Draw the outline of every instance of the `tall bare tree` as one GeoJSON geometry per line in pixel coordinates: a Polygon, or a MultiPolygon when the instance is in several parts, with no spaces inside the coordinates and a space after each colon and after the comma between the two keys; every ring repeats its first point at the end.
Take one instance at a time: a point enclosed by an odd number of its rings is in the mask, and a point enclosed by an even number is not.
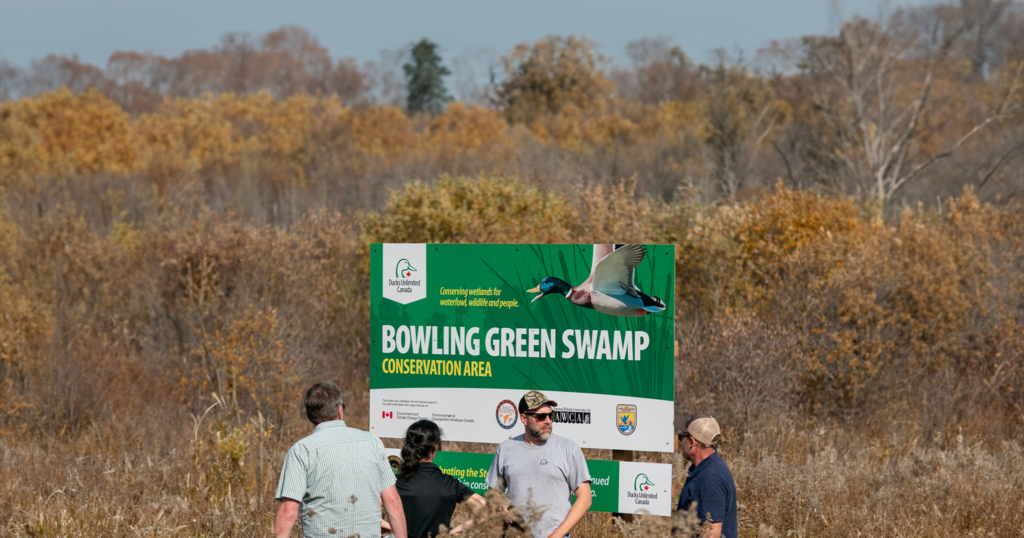
{"type": "Polygon", "coordinates": [[[858,17],[844,24],[837,36],[803,38],[801,69],[810,77],[813,105],[808,122],[814,135],[805,158],[821,179],[848,181],[883,204],[902,188],[939,160],[949,156],[970,139],[992,124],[1020,115],[1024,110],[1019,98],[1023,63],[1014,67],[992,106],[980,118],[963,127],[939,148],[923,146],[926,118],[939,114],[935,99],[937,83],[948,75],[953,51],[964,43],[972,22],[962,9],[949,6],[931,6],[924,16],[908,16],[907,12],[896,12],[885,24],[858,17]]]}

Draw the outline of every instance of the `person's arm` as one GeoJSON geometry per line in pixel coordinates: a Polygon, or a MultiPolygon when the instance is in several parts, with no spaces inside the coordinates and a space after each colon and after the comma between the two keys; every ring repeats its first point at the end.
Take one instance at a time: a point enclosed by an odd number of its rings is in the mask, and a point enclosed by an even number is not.
{"type": "Polygon", "coordinates": [[[302,499],[307,489],[306,478],[307,474],[303,448],[298,443],[290,448],[283,463],[275,498],[281,502],[275,515],[274,532],[276,537],[287,537],[298,516],[301,503],[296,499],[302,499]]]}
{"type": "Polygon", "coordinates": [[[702,538],[720,538],[722,530],[723,522],[719,522],[717,523],[712,523],[709,530],[702,534],[702,538]]]}
{"type": "MultiPolygon", "coordinates": [[[[467,504],[472,508],[480,508],[486,506],[486,499],[478,494],[474,493],[464,501],[467,504]]],[[[470,518],[466,520],[466,521],[450,530],[448,534],[458,534],[467,529],[471,528],[475,523],[474,519],[470,518]]]]}
{"type": "Polygon", "coordinates": [[[568,514],[565,519],[548,538],[563,538],[572,531],[590,508],[592,504],[590,481],[587,481],[580,484],[574,493],[576,498],[568,514]]]}
{"type": "Polygon", "coordinates": [[[393,485],[384,489],[381,493],[381,501],[390,523],[392,532],[395,538],[407,538],[407,530],[405,517],[401,499],[397,491],[396,487],[393,485]]]}
{"type": "Polygon", "coordinates": [[[294,525],[298,515],[300,503],[298,501],[288,498],[283,498],[276,513],[274,525],[274,534],[276,538],[287,538],[290,534],[291,529],[294,525]]]}
{"type": "Polygon", "coordinates": [[[508,510],[508,500],[506,496],[507,482],[502,473],[502,456],[501,445],[499,445],[496,451],[493,459],[486,476],[486,483],[489,489],[497,492],[505,501],[502,506],[500,511],[504,512],[508,510]]]}

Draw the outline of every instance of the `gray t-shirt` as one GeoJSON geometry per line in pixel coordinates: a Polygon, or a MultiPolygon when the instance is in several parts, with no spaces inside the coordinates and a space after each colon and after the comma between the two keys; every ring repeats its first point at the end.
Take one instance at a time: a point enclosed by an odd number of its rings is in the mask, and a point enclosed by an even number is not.
{"type": "Polygon", "coordinates": [[[527,522],[532,522],[532,514],[527,507],[532,504],[538,513],[543,510],[543,514],[533,527],[534,536],[546,538],[564,521],[571,507],[570,496],[582,483],[592,481],[582,452],[578,445],[569,439],[552,434],[544,444],[535,446],[527,443],[522,435],[503,441],[499,446],[487,475],[488,486],[499,491],[507,489],[511,502],[523,512],[527,522]]]}

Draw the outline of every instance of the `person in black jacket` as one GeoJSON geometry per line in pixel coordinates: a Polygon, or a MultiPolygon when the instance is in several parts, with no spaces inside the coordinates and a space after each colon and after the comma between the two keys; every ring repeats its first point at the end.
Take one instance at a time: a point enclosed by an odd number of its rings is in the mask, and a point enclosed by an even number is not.
{"type": "MultiPolygon", "coordinates": [[[[458,503],[465,502],[482,507],[487,503],[482,496],[475,493],[457,479],[443,473],[432,461],[440,447],[442,431],[433,421],[419,420],[408,428],[401,454],[402,461],[396,486],[403,503],[409,538],[428,538],[439,534],[441,525],[450,528],[451,518],[458,503]]],[[[450,530],[451,535],[462,531],[463,524],[450,530]]]]}

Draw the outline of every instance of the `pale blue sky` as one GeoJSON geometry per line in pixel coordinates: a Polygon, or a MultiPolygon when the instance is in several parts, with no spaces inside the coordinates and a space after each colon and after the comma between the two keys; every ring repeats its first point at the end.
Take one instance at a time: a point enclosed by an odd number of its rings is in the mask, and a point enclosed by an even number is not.
{"type": "MultiPolygon", "coordinates": [[[[0,57],[22,66],[49,53],[76,54],[84,61],[102,66],[113,51],[126,49],[175,56],[188,49],[213,47],[226,32],[249,32],[255,36],[289,23],[308,28],[335,57],[354,56],[362,61],[377,59],[382,50],[393,50],[424,36],[440,44],[445,58],[503,54],[519,42],[534,41],[548,34],[585,35],[598,43],[601,52],[625,64],[625,44],[642,37],[668,36],[698,61],[708,61],[716,48],[741,49],[750,57],[769,40],[831,31],[835,26],[828,0],[693,0],[575,1],[561,0],[501,2],[453,0],[431,2],[402,0],[363,2],[312,0],[273,2],[262,0],[177,0],[173,2],[153,2],[138,0],[0,0],[0,57]]],[[[842,14],[878,14],[879,0],[840,0],[842,14]]],[[[921,0],[887,1],[889,8],[921,0]]]]}

